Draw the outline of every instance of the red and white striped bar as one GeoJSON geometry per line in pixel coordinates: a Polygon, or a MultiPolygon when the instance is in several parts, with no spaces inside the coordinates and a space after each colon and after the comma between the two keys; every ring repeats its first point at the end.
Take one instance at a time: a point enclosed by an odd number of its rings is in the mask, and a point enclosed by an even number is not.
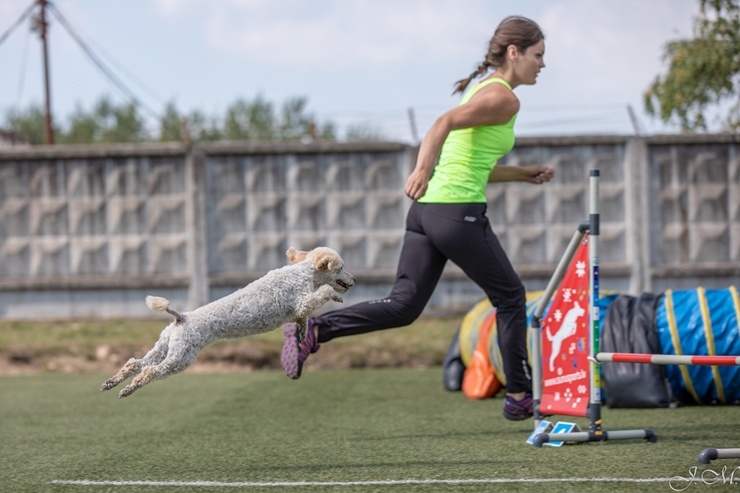
{"type": "Polygon", "coordinates": [[[692,365],[715,366],[740,366],[740,356],[713,356],[691,355],[666,355],[635,353],[609,353],[603,352],[597,354],[595,358],[599,362],[641,363],[644,364],[669,365],[692,365]]]}

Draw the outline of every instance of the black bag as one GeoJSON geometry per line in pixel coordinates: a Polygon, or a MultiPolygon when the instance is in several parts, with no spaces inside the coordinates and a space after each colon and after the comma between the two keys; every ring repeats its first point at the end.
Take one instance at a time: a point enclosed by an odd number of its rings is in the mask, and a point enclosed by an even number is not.
{"type": "MultiPolygon", "coordinates": [[[[659,295],[645,293],[637,297],[622,295],[616,297],[607,309],[602,327],[600,348],[601,352],[659,354],[660,350],[655,321],[655,313],[660,299],[659,295]]],[[[601,366],[607,406],[611,408],[645,408],[668,407],[671,401],[669,388],[662,365],[605,362],[601,366]]]]}
{"type": "Polygon", "coordinates": [[[463,379],[465,371],[465,366],[462,360],[459,340],[460,330],[459,328],[453,337],[443,362],[443,384],[445,389],[449,391],[461,391],[463,379]]]}

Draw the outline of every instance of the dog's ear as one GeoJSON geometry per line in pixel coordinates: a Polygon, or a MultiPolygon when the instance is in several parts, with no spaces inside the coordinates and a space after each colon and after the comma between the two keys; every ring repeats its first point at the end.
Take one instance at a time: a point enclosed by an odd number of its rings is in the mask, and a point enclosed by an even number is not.
{"type": "Polygon", "coordinates": [[[315,256],[315,269],[318,271],[326,271],[330,270],[338,265],[341,261],[340,257],[336,253],[329,251],[320,251],[315,256]]]}
{"type": "Polygon", "coordinates": [[[308,252],[299,251],[292,247],[290,247],[286,253],[286,255],[291,265],[302,261],[306,259],[308,252]]]}

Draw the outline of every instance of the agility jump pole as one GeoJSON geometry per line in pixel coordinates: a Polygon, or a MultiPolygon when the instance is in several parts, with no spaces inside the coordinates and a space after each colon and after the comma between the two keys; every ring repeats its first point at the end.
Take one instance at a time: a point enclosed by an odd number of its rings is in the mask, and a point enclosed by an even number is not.
{"type": "MultiPolygon", "coordinates": [[[[717,366],[740,366],[740,356],[717,356],[695,355],[668,355],[637,353],[613,353],[605,352],[596,354],[595,360],[599,363],[608,362],[665,365],[717,366]]],[[[698,460],[699,464],[709,464],[712,460],[732,458],[740,458],[740,448],[706,448],[699,453],[698,460]]]]}
{"type": "Polygon", "coordinates": [[[533,445],[539,449],[544,443],[558,441],[590,442],[597,441],[606,441],[610,439],[645,439],[650,442],[657,442],[657,436],[652,429],[620,430],[605,431],[602,426],[601,409],[601,389],[598,363],[594,356],[599,353],[599,335],[600,315],[597,303],[599,296],[599,255],[598,242],[600,230],[599,195],[600,170],[592,169],[589,174],[589,221],[579,226],[547,287],[532,319],[531,327],[533,349],[533,398],[535,402],[535,430],[543,417],[540,412],[539,405],[542,395],[541,347],[540,336],[541,326],[540,321],[545,309],[572,259],[582,237],[588,232],[590,237],[588,246],[590,265],[589,288],[589,314],[590,378],[590,399],[587,415],[590,430],[565,433],[538,433],[533,440],[533,445]]]}
{"type": "Polygon", "coordinates": [[[717,356],[695,355],[668,355],[636,353],[611,353],[605,352],[596,354],[595,361],[599,363],[606,362],[670,365],[713,366],[740,366],[740,356],[717,356]]]}

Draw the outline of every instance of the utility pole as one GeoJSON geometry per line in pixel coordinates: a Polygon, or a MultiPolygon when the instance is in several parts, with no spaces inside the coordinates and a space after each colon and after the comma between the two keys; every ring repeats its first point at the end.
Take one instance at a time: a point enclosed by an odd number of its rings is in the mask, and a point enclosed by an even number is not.
{"type": "Polygon", "coordinates": [[[410,127],[411,134],[414,145],[419,145],[419,140],[416,121],[415,114],[413,107],[408,107],[408,115],[410,127]]]}
{"type": "Polygon", "coordinates": [[[43,53],[44,83],[45,85],[45,140],[46,145],[51,145],[55,142],[52,128],[52,120],[50,90],[49,71],[48,57],[47,34],[46,10],[47,4],[47,0],[37,0],[40,10],[37,27],[41,38],[43,53]]]}
{"type": "Polygon", "coordinates": [[[642,134],[641,127],[638,120],[634,110],[632,106],[628,103],[627,110],[636,136],[640,137],[642,134]]]}

